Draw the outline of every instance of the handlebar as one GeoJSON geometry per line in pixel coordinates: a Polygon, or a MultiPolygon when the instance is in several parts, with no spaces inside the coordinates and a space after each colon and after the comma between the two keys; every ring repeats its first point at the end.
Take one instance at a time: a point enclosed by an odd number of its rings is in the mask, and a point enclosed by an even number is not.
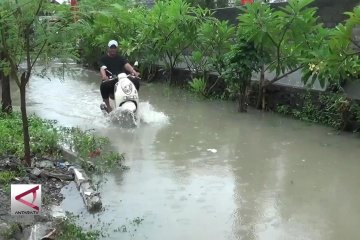
{"type": "MultiPolygon", "coordinates": [[[[111,76],[108,80],[104,80],[103,82],[110,81],[118,79],[118,77],[113,75],[114,76],[111,76]]],[[[131,74],[128,74],[127,77],[135,77],[139,79],[142,79],[139,77],[137,77],[131,74]]]]}
{"type": "MultiPolygon", "coordinates": [[[[108,70],[106,69],[104,70],[112,76],[108,79],[110,80],[106,80],[103,82],[108,81],[115,80],[119,78],[108,70]]],[[[139,77],[137,77],[131,74],[128,74],[127,77],[132,77],[133,76],[139,79],[142,79],[139,77]]]]}

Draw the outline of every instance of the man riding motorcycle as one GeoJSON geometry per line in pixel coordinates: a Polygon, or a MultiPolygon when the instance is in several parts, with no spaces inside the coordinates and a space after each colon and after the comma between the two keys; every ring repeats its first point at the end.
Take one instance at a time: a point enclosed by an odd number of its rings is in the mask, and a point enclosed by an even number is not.
{"type": "Polygon", "coordinates": [[[103,56],[100,60],[101,67],[100,72],[102,78],[102,82],[100,88],[101,94],[104,102],[100,106],[101,110],[105,110],[109,113],[112,111],[109,100],[110,95],[114,94],[114,87],[118,80],[111,80],[112,75],[118,76],[117,75],[124,72],[130,74],[134,76],[129,78],[133,83],[138,91],[140,87],[140,84],[138,79],[139,73],[136,71],[134,69],[123,56],[118,54],[118,44],[116,40],[111,40],[108,44],[108,49],[107,54],[103,56]]]}

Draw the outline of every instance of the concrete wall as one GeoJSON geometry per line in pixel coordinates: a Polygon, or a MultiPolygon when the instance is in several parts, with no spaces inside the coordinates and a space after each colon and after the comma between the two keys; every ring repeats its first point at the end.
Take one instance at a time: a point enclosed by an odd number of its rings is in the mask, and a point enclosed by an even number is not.
{"type": "Polygon", "coordinates": [[[343,13],[348,11],[352,11],[354,7],[359,6],[360,2],[359,0],[318,0],[314,2],[313,7],[319,8],[317,12],[321,22],[324,23],[325,27],[333,27],[337,25],[339,23],[345,20],[348,17],[343,13]]]}

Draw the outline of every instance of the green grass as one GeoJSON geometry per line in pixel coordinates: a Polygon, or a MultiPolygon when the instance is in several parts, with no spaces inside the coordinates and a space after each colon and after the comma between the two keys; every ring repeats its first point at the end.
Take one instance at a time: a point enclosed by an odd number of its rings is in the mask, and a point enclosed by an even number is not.
{"type": "Polygon", "coordinates": [[[0,231],[0,236],[1,236],[6,240],[10,239],[14,239],[15,236],[17,232],[21,231],[21,229],[18,223],[11,223],[9,229],[5,230],[4,229],[1,233],[0,231]]]}
{"type": "Polygon", "coordinates": [[[99,239],[100,235],[100,231],[91,231],[85,232],[82,228],[78,226],[74,223],[73,218],[67,218],[67,219],[60,222],[58,224],[59,233],[56,238],[58,240],[67,240],[71,239],[82,240],[95,240],[99,239]]]}
{"type": "Polygon", "coordinates": [[[12,179],[20,175],[19,174],[19,173],[13,171],[9,171],[3,170],[4,171],[0,171],[0,187],[6,194],[10,195],[10,185],[12,179]]]}
{"type": "MultiPolygon", "coordinates": [[[[44,120],[32,114],[29,118],[29,122],[30,144],[32,154],[43,156],[44,155],[54,155],[57,150],[57,142],[59,138],[59,134],[55,127],[55,121],[50,121],[44,120]]],[[[19,158],[23,156],[24,147],[23,144],[23,131],[21,117],[20,113],[15,112],[9,115],[9,114],[0,113],[0,155],[14,155],[19,158]]]]}
{"type": "Polygon", "coordinates": [[[25,171],[22,170],[20,166],[17,171],[0,170],[0,187],[6,194],[10,195],[10,189],[11,181],[16,177],[22,177],[25,175],[25,171]]]}
{"type": "Polygon", "coordinates": [[[0,174],[0,185],[2,185],[9,184],[12,179],[17,176],[16,172],[10,171],[1,171],[0,174]]]}

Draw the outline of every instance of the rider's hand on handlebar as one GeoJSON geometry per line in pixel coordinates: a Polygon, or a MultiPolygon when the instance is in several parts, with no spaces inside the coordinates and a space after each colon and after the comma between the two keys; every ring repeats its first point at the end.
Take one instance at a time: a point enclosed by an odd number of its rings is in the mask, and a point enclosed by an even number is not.
{"type": "Polygon", "coordinates": [[[140,74],[140,73],[134,70],[131,75],[136,76],[134,77],[138,77],[140,74]]]}

